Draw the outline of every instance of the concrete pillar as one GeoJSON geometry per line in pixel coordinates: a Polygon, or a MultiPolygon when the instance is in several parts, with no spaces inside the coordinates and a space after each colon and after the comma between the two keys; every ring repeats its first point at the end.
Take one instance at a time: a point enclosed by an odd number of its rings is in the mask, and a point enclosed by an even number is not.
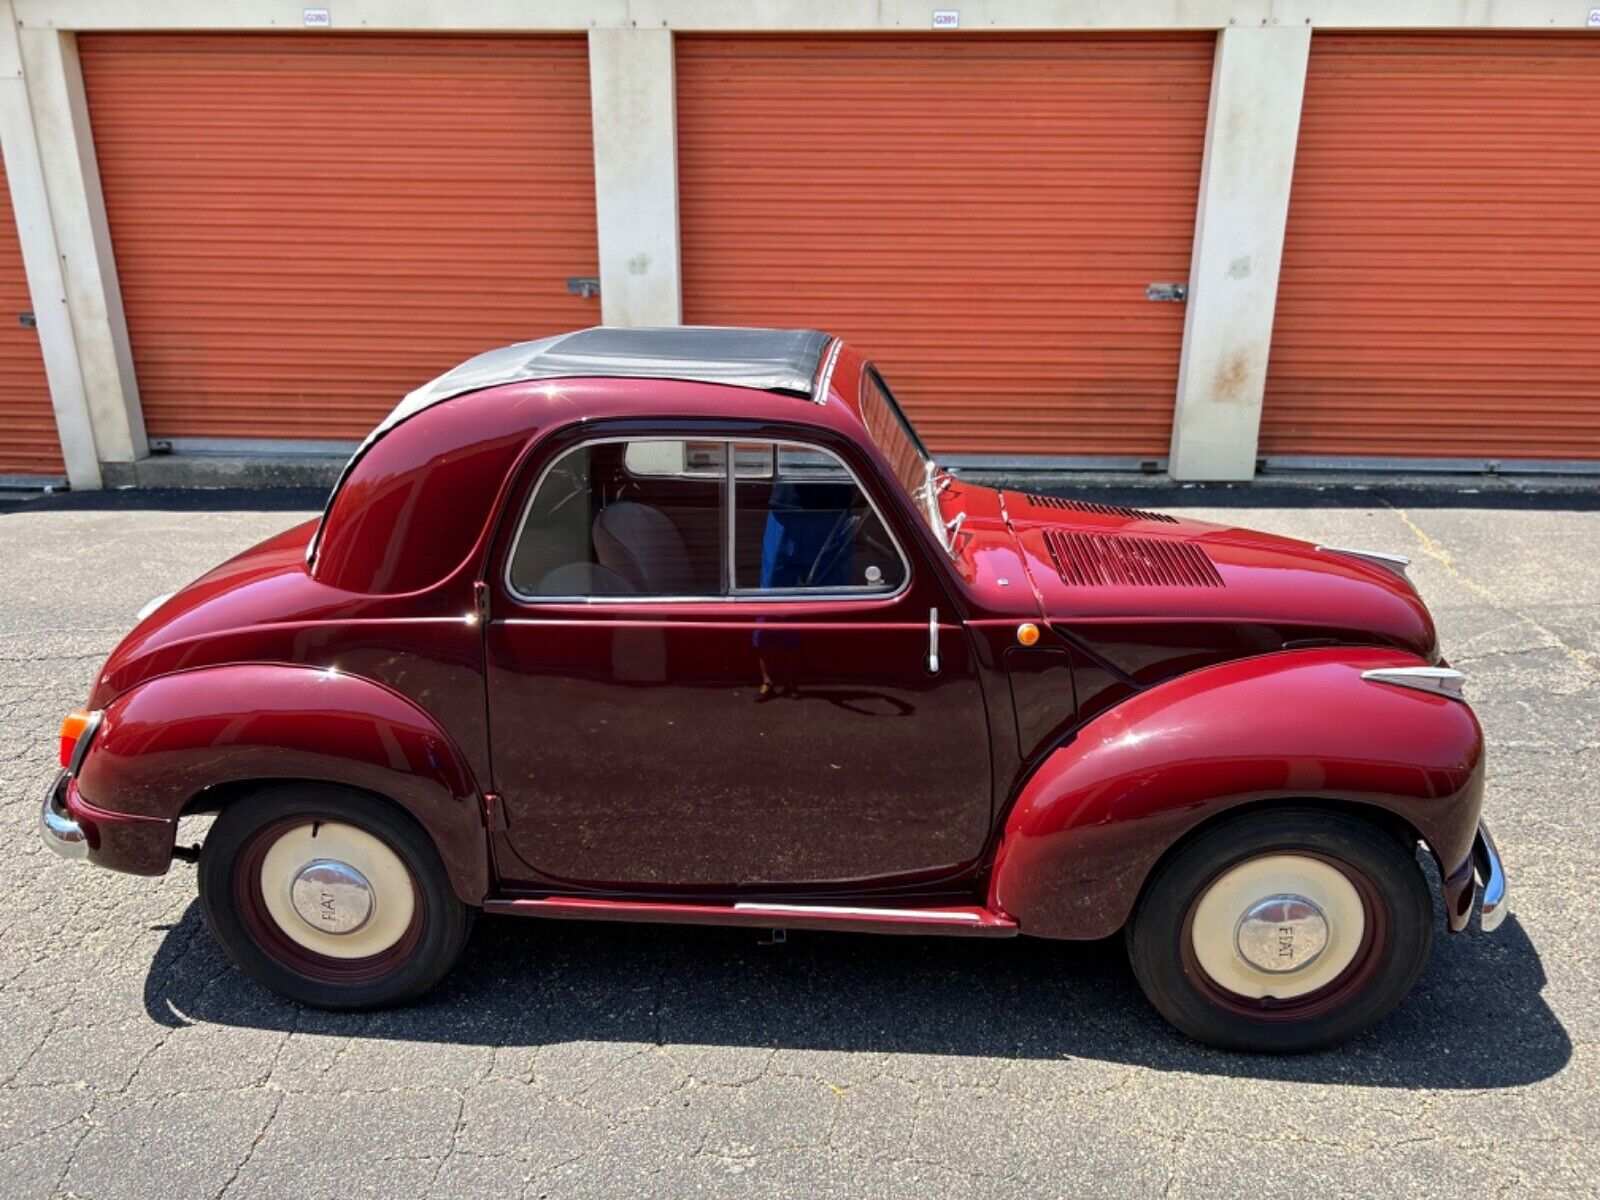
{"type": "Polygon", "coordinates": [[[1311,33],[1307,26],[1228,29],[1218,35],[1169,465],[1171,476],[1183,480],[1248,480],[1254,475],[1259,426],[1311,33]]]}
{"type": "Polygon", "coordinates": [[[75,35],[50,28],[20,28],[17,33],[63,285],[96,451],[101,462],[128,462],[148,455],[147,443],[77,53],[75,35]]]}
{"type": "Polygon", "coordinates": [[[73,488],[100,488],[102,481],[53,225],[51,220],[40,153],[24,75],[11,0],[0,0],[0,139],[17,230],[68,479],[73,488]]]}
{"type": "Polygon", "coordinates": [[[656,326],[682,323],[673,42],[670,29],[593,29],[588,34],[589,50],[602,315],[605,325],[656,326]]]}

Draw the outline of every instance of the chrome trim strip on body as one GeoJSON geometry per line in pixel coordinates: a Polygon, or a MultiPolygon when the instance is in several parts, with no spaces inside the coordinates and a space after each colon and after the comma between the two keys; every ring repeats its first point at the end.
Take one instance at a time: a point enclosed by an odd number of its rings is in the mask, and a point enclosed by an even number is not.
{"type": "Polygon", "coordinates": [[[835,364],[844,343],[842,338],[835,337],[819,374],[811,396],[812,402],[821,405],[825,405],[835,364]]]}
{"type": "Polygon", "coordinates": [[[1465,674],[1452,668],[1425,666],[1410,667],[1393,667],[1373,669],[1362,673],[1362,679],[1366,681],[1392,685],[1445,696],[1457,700],[1463,699],[1465,674]]]}
{"type": "Polygon", "coordinates": [[[903,918],[930,921],[961,923],[982,921],[981,915],[973,912],[955,911],[940,911],[863,907],[750,902],[738,902],[732,906],[735,911],[795,916],[822,915],[826,916],[903,918]]]}
{"type": "Polygon", "coordinates": [[[39,819],[39,833],[46,846],[59,856],[69,860],[83,860],[88,858],[89,846],[86,833],[82,827],[66,810],[64,799],[67,784],[71,777],[70,772],[64,769],[59,771],[44,798],[39,819]]]}
{"type": "Polygon", "coordinates": [[[506,557],[501,582],[508,596],[520,604],[531,606],[578,605],[613,608],[632,604],[695,603],[720,604],[749,602],[763,604],[791,601],[838,601],[869,602],[894,600],[909,590],[912,582],[912,564],[870,490],[864,486],[854,469],[831,450],[795,439],[732,438],[725,436],[695,437],[680,434],[654,437],[646,435],[606,436],[585,440],[569,448],[545,465],[526,500],[506,557]],[[534,504],[551,471],[569,455],[595,445],[622,444],[640,441],[676,441],[719,442],[725,446],[724,455],[731,460],[733,444],[769,444],[775,447],[788,446],[827,455],[849,476],[883,529],[902,566],[902,583],[893,592],[867,588],[819,590],[797,589],[748,589],[727,595],[629,596],[530,596],[519,592],[512,581],[511,574],[519,545],[534,504]]]}
{"type": "Polygon", "coordinates": [[[142,621],[151,615],[175,595],[176,593],[170,591],[151,598],[138,610],[135,617],[136,621],[142,621]]]}
{"type": "Polygon", "coordinates": [[[1491,933],[1500,926],[1509,912],[1507,882],[1498,850],[1486,824],[1480,822],[1474,842],[1472,854],[1475,873],[1482,886],[1480,905],[1482,931],[1491,933]]]}
{"type": "Polygon", "coordinates": [[[1318,544],[1315,549],[1319,552],[1331,552],[1357,558],[1385,568],[1403,577],[1407,577],[1407,572],[1411,559],[1407,556],[1385,552],[1318,544]]]}

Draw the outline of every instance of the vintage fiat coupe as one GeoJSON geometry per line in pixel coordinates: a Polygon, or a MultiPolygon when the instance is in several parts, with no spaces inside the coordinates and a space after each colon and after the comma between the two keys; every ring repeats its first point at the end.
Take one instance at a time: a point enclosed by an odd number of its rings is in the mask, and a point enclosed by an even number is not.
{"type": "Polygon", "coordinates": [[[1317,545],[1125,507],[975,486],[939,468],[875,368],[840,340],[813,331],[594,329],[484,353],[407,396],[353,455],[319,520],[288,529],[147,608],[60,732],[61,772],[42,803],[41,835],[58,853],[126,872],[161,874],[175,857],[197,862],[202,907],[213,933],[244,972],[298,1002],[341,1009],[415,998],[452,968],[476,914],[993,937],[1097,939],[1123,932],[1135,975],[1156,1008],[1189,1035],[1226,1048],[1287,1051],[1324,1047],[1372,1025],[1405,996],[1425,966],[1436,918],[1419,846],[1437,863],[1447,928],[1495,928],[1508,912],[1501,862],[1480,817],[1486,763],[1480,729],[1400,558],[1317,545]],[[202,846],[177,845],[179,818],[216,813],[202,846]]]}

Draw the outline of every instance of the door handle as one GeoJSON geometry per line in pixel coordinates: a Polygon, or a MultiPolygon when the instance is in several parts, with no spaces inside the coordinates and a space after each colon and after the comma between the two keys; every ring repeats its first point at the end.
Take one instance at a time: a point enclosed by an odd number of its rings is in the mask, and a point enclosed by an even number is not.
{"type": "Polygon", "coordinates": [[[929,617],[929,644],[926,665],[929,674],[938,674],[940,667],[938,610],[931,607],[929,617]]]}

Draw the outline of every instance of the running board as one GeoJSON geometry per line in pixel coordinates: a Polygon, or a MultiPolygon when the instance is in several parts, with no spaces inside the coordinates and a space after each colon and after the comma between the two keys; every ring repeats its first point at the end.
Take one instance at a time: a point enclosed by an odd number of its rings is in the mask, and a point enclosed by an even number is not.
{"type": "Polygon", "coordinates": [[[1015,921],[978,906],[902,908],[771,902],[740,902],[726,905],[602,899],[585,897],[543,897],[526,899],[490,898],[483,903],[485,913],[562,919],[741,926],[768,928],[832,930],[903,934],[931,934],[949,936],[1008,937],[1019,933],[1015,921]]]}

